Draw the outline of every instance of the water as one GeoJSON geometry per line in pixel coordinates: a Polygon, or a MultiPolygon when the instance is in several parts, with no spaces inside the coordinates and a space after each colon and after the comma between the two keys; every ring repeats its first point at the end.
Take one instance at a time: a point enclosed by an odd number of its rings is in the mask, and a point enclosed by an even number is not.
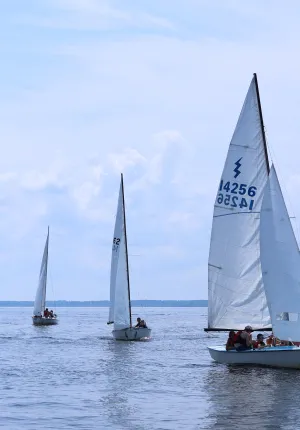
{"type": "Polygon", "coordinates": [[[202,329],[206,324],[207,309],[203,308],[133,308],[135,316],[140,313],[153,329],[153,339],[148,342],[117,342],[111,339],[110,328],[106,326],[107,308],[59,308],[60,322],[58,326],[44,327],[31,326],[31,308],[1,308],[0,319],[0,428],[29,430],[44,429],[121,429],[143,430],[210,429],[296,429],[300,420],[299,401],[300,371],[251,367],[229,367],[212,362],[205,345],[222,343],[227,334],[205,334],[202,329]]]}

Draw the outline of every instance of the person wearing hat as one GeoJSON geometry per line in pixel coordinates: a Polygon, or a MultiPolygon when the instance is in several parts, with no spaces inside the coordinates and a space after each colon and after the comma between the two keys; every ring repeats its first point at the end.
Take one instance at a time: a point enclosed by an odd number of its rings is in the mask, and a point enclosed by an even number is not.
{"type": "Polygon", "coordinates": [[[248,325],[245,328],[239,335],[235,343],[235,347],[237,351],[242,351],[250,349],[252,349],[252,331],[253,331],[252,327],[248,325]]]}

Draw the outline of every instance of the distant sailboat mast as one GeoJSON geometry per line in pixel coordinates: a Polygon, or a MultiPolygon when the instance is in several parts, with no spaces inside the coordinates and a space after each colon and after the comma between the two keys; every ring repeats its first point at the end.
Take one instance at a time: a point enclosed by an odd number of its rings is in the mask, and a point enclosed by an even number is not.
{"type": "Polygon", "coordinates": [[[132,321],[131,308],[130,289],[129,267],[128,256],[127,236],[126,227],[126,222],[125,207],[124,188],[123,179],[123,175],[121,172],[121,181],[122,193],[123,213],[124,233],[125,246],[126,262],[127,281],[128,293],[129,308],[130,324],[130,329],[132,326],[132,321]]]}
{"type": "Polygon", "coordinates": [[[49,238],[49,225],[48,227],[48,232],[45,245],[39,274],[39,280],[34,305],[34,311],[33,311],[35,316],[43,315],[45,308],[46,295],[47,279],[48,258],[49,238]]]}
{"type": "Polygon", "coordinates": [[[45,285],[43,301],[43,306],[42,311],[43,313],[45,309],[46,295],[47,286],[48,268],[48,260],[49,242],[49,227],[48,225],[47,240],[46,256],[45,273],[45,285]]]}

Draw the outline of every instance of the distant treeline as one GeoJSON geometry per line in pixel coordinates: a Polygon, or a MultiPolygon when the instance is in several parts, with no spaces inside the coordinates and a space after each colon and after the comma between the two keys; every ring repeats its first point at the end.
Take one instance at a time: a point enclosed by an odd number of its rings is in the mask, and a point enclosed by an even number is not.
{"type": "MultiPolygon", "coordinates": [[[[207,300],[132,300],[131,303],[132,307],[207,307],[208,303],[207,300]]],[[[109,300],[99,301],[73,301],[59,300],[54,302],[52,301],[47,301],[46,306],[51,308],[52,307],[109,307],[109,300]]],[[[33,301],[0,301],[0,307],[33,307],[34,303],[33,301]]]]}

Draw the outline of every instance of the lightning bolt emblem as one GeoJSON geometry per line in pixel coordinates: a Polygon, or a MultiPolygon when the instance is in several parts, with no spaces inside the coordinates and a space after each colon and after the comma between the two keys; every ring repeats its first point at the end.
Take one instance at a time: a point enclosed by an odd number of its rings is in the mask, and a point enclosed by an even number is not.
{"type": "Polygon", "coordinates": [[[237,178],[241,172],[239,170],[240,166],[241,168],[241,164],[240,162],[243,157],[242,157],[234,163],[236,166],[234,170],[233,170],[235,173],[234,178],[237,178]]]}

